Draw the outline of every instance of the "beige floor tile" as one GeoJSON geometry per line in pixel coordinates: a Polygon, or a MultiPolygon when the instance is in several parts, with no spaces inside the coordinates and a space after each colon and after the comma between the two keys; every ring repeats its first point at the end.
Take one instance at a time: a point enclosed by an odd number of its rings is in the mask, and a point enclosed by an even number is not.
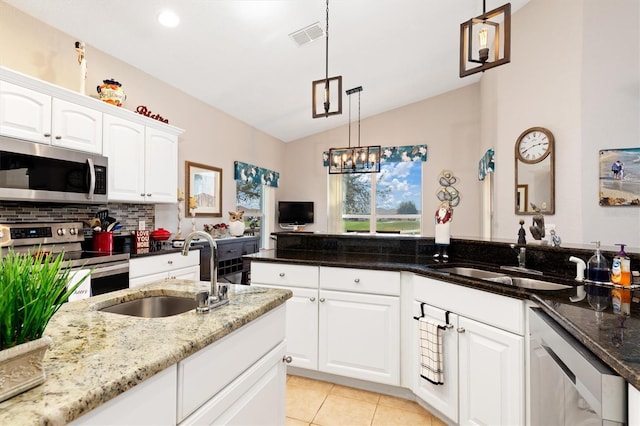
{"type": "Polygon", "coordinates": [[[290,375],[288,380],[286,384],[289,384],[316,390],[327,393],[331,390],[334,385],[333,383],[326,382],[299,376],[290,375]]]}
{"type": "Polygon", "coordinates": [[[292,418],[310,423],[322,405],[327,395],[326,391],[295,385],[290,380],[287,384],[286,399],[286,416],[292,418]]]}
{"type": "Polygon", "coordinates": [[[346,425],[353,426],[363,425],[370,426],[376,409],[376,404],[368,402],[331,394],[329,394],[322,406],[313,420],[313,424],[324,426],[342,426],[346,425]]]}
{"type": "Polygon", "coordinates": [[[432,416],[427,412],[423,410],[422,413],[407,410],[403,408],[390,407],[382,405],[378,405],[372,423],[373,426],[405,426],[409,425],[414,426],[432,426],[432,416]]]}
{"type": "Polygon", "coordinates": [[[333,395],[337,395],[350,398],[373,403],[376,404],[379,402],[380,395],[376,393],[367,391],[344,386],[335,384],[329,393],[333,395]]]}
{"type": "Polygon", "coordinates": [[[285,426],[309,426],[310,424],[309,422],[303,421],[289,417],[286,417],[285,426]]]}
{"type": "Polygon", "coordinates": [[[427,412],[420,405],[413,401],[408,400],[401,398],[385,395],[380,395],[379,405],[407,410],[414,412],[420,413],[427,412]]]}
{"type": "Polygon", "coordinates": [[[446,423],[438,418],[432,414],[432,426],[447,426],[447,423],[446,423]]]}

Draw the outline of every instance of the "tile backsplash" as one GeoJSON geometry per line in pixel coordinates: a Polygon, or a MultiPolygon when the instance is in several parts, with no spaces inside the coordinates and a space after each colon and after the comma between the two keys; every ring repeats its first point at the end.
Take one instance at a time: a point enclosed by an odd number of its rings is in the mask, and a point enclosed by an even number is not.
{"type": "MultiPolygon", "coordinates": [[[[138,222],[143,219],[146,223],[146,229],[154,230],[155,206],[152,204],[141,204],[111,203],[104,205],[66,204],[52,203],[0,202],[0,223],[22,223],[45,222],[87,221],[93,217],[97,211],[105,209],[109,210],[109,216],[113,217],[123,225],[122,229],[114,234],[128,234],[132,231],[138,229],[138,222]]],[[[90,229],[85,226],[85,237],[91,235],[90,229]]]]}

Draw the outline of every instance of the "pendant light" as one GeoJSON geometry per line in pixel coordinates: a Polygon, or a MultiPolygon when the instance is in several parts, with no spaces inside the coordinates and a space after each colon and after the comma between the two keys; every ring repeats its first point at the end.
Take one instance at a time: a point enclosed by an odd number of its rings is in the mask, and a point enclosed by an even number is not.
{"type": "Polygon", "coordinates": [[[483,0],[483,14],[460,24],[460,78],[510,62],[510,43],[511,9],[510,2],[486,13],[486,0],[483,0]]]}
{"type": "Polygon", "coordinates": [[[373,173],[380,172],[380,158],[381,146],[367,146],[361,147],[360,142],[360,93],[363,91],[362,86],[345,91],[349,98],[349,127],[348,148],[331,148],[329,151],[329,174],[373,173]],[[358,92],[358,142],[357,147],[351,147],[351,95],[358,92]]]}
{"type": "Polygon", "coordinates": [[[325,58],[325,78],[320,80],[316,80],[312,82],[312,118],[326,117],[333,115],[342,114],[342,76],[338,76],[329,78],[328,67],[329,33],[329,0],[326,0],[326,14],[325,49],[326,53],[325,58]]]}

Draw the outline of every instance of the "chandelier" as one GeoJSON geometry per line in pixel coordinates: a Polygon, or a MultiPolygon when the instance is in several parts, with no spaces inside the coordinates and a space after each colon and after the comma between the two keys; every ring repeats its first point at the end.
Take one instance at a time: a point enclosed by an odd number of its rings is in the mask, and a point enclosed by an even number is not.
{"type": "Polygon", "coordinates": [[[326,117],[333,115],[342,114],[342,76],[337,76],[329,78],[328,67],[329,33],[329,0],[326,0],[326,19],[325,42],[325,78],[318,80],[312,82],[312,118],[326,117]]]}
{"type": "Polygon", "coordinates": [[[346,91],[346,93],[349,97],[349,130],[348,147],[344,148],[331,148],[329,151],[329,174],[373,173],[380,172],[380,161],[381,146],[360,146],[360,93],[363,91],[362,86],[357,87],[346,91]],[[358,142],[357,147],[351,147],[351,95],[358,92],[358,142]]]}

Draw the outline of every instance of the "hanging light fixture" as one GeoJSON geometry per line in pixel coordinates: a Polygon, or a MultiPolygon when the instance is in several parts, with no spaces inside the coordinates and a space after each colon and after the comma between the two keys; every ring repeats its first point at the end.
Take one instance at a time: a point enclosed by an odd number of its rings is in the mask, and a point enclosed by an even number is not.
{"type": "Polygon", "coordinates": [[[325,47],[326,51],[325,62],[325,78],[320,80],[316,80],[312,82],[312,118],[326,117],[333,115],[342,114],[342,76],[338,76],[329,78],[328,67],[329,31],[329,0],[326,0],[326,16],[325,47]]]}
{"type": "Polygon", "coordinates": [[[346,91],[346,93],[349,97],[349,146],[346,148],[331,148],[329,151],[329,174],[368,173],[376,173],[380,171],[380,158],[381,146],[360,146],[360,92],[363,90],[361,85],[357,87],[346,91]],[[358,92],[358,142],[357,147],[351,147],[351,95],[358,92]]]}
{"type": "Polygon", "coordinates": [[[460,78],[510,62],[510,38],[511,16],[511,7],[510,2],[486,13],[486,0],[483,0],[483,14],[460,24],[460,78]]]}

